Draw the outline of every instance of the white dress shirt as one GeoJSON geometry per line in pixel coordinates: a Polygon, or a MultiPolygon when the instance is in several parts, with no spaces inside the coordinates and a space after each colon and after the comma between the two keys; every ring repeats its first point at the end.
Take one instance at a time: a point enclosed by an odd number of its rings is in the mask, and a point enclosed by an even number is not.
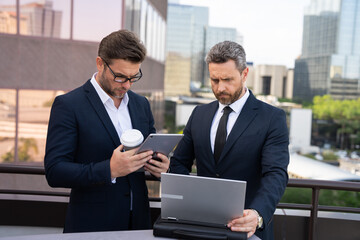
{"type": "MultiPolygon", "coordinates": [[[[128,106],[129,98],[126,92],[120,104],[119,108],[116,108],[114,102],[110,96],[105,92],[97,82],[95,78],[98,73],[96,71],[93,75],[90,81],[94,87],[102,102],[115,128],[120,139],[122,133],[128,129],[132,129],[132,125],[130,115],[128,110],[128,106]]],[[[130,195],[131,201],[130,206],[130,210],[132,210],[133,198],[132,191],[130,191],[130,195]]],[[[114,185],[116,182],[116,178],[110,179],[114,185]]]]}
{"type": "Polygon", "coordinates": [[[239,99],[233,103],[229,105],[224,105],[219,102],[219,107],[217,111],[214,116],[211,128],[210,137],[212,151],[214,152],[214,147],[216,134],[220,119],[222,116],[224,107],[228,106],[233,110],[229,115],[227,125],[227,137],[228,137],[237,119],[240,114],[243,107],[250,94],[247,88],[245,88],[245,94],[239,99]]]}
{"type": "Polygon", "coordinates": [[[120,140],[120,138],[122,133],[128,129],[132,129],[132,125],[128,107],[129,98],[127,92],[124,96],[120,104],[119,108],[116,108],[113,100],[101,87],[97,82],[95,78],[97,74],[96,72],[92,77],[91,82],[104,105],[107,112],[118,134],[120,140]]]}

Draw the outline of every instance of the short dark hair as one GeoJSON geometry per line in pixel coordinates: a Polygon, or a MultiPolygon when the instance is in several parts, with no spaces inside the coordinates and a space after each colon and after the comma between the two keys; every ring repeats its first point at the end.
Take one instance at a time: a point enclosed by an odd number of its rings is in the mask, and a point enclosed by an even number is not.
{"type": "Polygon", "coordinates": [[[112,59],[121,59],[129,61],[135,63],[140,63],[144,61],[146,54],[146,48],[137,36],[132,32],[125,29],[113,32],[107,36],[102,39],[99,45],[98,56],[102,58],[106,62],[110,64],[112,63],[112,59]]]}
{"type": "Polygon", "coordinates": [[[236,63],[236,67],[240,72],[241,73],[247,67],[246,64],[246,54],[242,46],[239,44],[235,42],[229,41],[226,41],[218,43],[211,48],[206,57],[205,60],[207,64],[212,63],[224,63],[228,61],[228,60],[232,60],[236,63]]]}

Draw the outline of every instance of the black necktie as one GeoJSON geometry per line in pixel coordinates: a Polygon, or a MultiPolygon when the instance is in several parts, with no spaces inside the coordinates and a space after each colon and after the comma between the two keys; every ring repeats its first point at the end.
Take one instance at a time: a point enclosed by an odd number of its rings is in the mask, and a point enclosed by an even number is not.
{"type": "Polygon", "coordinates": [[[220,157],[226,141],[227,133],[227,123],[229,114],[233,111],[232,110],[229,106],[227,106],[222,110],[224,111],[219,123],[215,139],[214,149],[214,153],[215,163],[218,163],[218,161],[220,157]]]}

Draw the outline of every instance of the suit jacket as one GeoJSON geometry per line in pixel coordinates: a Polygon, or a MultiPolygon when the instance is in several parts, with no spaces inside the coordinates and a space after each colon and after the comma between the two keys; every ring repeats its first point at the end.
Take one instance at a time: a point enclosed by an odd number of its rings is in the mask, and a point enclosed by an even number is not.
{"type": "Polygon", "coordinates": [[[247,181],[246,197],[245,204],[245,209],[255,209],[262,215],[265,225],[263,229],[256,231],[256,235],[262,239],[273,239],[272,218],[274,212],[277,204],[282,196],[288,182],[287,167],[289,160],[288,145],[289,141],[285,112],[256,99],[250,90],[250,95],[245,104],[229,135],[217,165],[216,166],[210,143],[210,130],[213,118],[218,108],[218,102],[216,101],[205,105],[197,106],[193,111],[184,130],[184,137],[178,145],[171,160],[170,168],[172,173],[189,174],[194,160],[196,158],[197,175],[201,176],[214,177],[247,181]]]}
{"type": "MultiPolygon", "coordinates": [[[[120,144],[120,139],[107,112],[96,91],[89,80],[82,86],[64,95],[56,97],[52,107],[48,129],[45,158],[45,171],[48,184],[53,187],[72,188],[65,223],[64,232],[102,231],[125,230],[129,228],[131,192],[133,196],[132,209],[132,229],[151,229],[148,193],[143,172],[136,172],[116,179],[116,184],[111,183],[110,158],[113,152],[120,144]]],[[[149,103],[145,98],[128,90],[129,101],[128,106],[133,128],[140,130],[145,137],[155,132],[154,122],[149,103]]]]}

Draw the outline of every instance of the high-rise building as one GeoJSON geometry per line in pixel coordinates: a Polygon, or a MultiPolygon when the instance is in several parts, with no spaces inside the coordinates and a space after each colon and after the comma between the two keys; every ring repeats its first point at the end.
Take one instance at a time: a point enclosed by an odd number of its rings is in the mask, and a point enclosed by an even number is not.
{"type": "Polygon", "coordinates": [[[294,99],[311,101],[315,95],[320,95],[329,94],[336,99],[354,99],[360,97],[360,0],[312,0],[310,5],[305,9],[303,33],[302,54],[295,62],[294,77],[294,99]]]}
{"type": "MultiPolygon", "coordinates": [[[[204,58],[209,50],[216,44],[218,43],[226,40],[238,42],[239,44],[243,45],[243,40],[242,36],[238,34],[237,30],[235,28],[231,28],[217,27],[208,26],[206,29],[205,36],[205,47],[204,58]]],[[[201,84],[206,87],[210,87],[209,72],[207,67],[205,64],[204,59],[202,59],[204,66],[204,75],[203,75],[201,84]]]]}
{"type": "Polygon", "coordinates": [[[204,46],[205,28],[208,24],[208,19],[209,11],[207,7],[202,7],[185,5],[173,4],[168,4],[167,35],[167,41],[166,52],[167,56],[165,72],[165,95],[190,95],[190,82],[201,82],[203,72],[204,46]]]}
{"type": "Polygon", "coordinates": [[[207,67],[205,63],[205,55],[211,47],[217,43],[225,40],[236,41],[240,39],[242,40],[242,36],[239,36],[235,28],[212,27],[208,25],[209,19],[209,11],[208,7],[203,7],[177,4],[172,1],[168,5],[167,32],[166,62],[165,77],[165,95],[171,96],[178,95],[190,95],[192,91],[198,91],[201,86],[209,87],[207,67]]]}

